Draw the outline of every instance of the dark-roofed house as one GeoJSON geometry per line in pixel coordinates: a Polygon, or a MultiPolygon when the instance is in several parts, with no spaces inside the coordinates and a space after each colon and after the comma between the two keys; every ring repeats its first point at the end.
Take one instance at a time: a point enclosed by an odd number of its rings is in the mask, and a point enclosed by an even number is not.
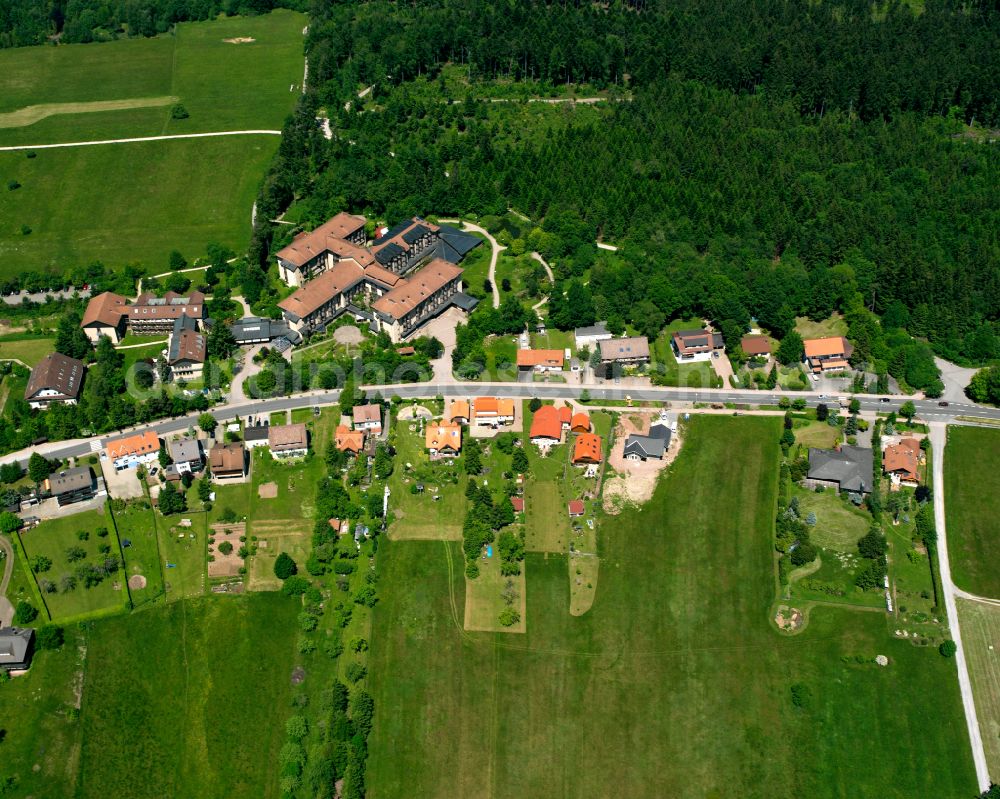
{"type": "Polygon", "coordinates": [[[252,450],[260,446],[264,446],[268,444],[269,436],[269,424],[258,424],[256,425],[249,425],[244,428],[243,437],[247,448],[252,450]]]}
{"type": "Polygon", "coordinates": [[[207,339],[204,333],[199,331],[197,320],[182,314],[175,320],[169,345],[167,362],[170,367],[172,377],[176,380],[192,380],[201,378],[207,356],[207,339]]]}
{"type": "Polygon", "coordinates": [[[43,409],[54,403],[77,404],[85,369],[82,361],[54,352],[44,357],[32,370],[25,392],[25,399],[33,409],[43,409]]]}
{"type": "Polygon", "coordinates": [[[103,334],[107,336],[115,343],[119,343],[125,334],[127,319],[126,307],[128,303],[126,297],[110,292],[104,292],[90,299],[81,322],[81,326],[87,336],[95,344],[103,334]]]}
{"type": "Polygon", "coordinates": [[[30,628],[7,627],[0,629],[0,668],[9,671],[19,671],[29,669],[34,651],[34,630],[30,628]]]}
{"type": "Polygon", "coordinates": [[[805,483],[810,489],[820,485],[857,494],[870,493],[874,481],[873,472],[873,453],[871,449],[847,445],[842,445],[836,449],[825,449],[809,448],[809,469],[805,483]]]}
{"type": "Polygon", "coordinates": [[[55,498],[59,506],[69,505],[77,502],[89,500],[96,496],[97,486],[92,470],[88,465],[64,470],[54,473],[47,478],[44,485],[45,490],[55,498]]]}
{"type": "Polygon", "coordinates": [[[715,352],[724,350],[724,343],[723,336],[719,333],[714,333],[704,329],[698,330],[683,330],[675,331],[672,336],[672,346],[678,361],[693,362],[710,360],[715,352]]]}
{"type": "Polygon", "coordinates": [[[284,425],[270,425],[268,443],[271,454],[278,458],[303,457],[308,453],[308,433],[305,423],[297,423],[284,425]]]}
{"type": "Polygon", "coordinates": [[[301,340],[301,335],[286,322],[251,316],[238,320],[231,325],[230,329],[238,345],[247,345],[268,342],[278,338],[286,338],[293,344],[298,344],[301,340]]]}
{"type": "Polygon", "coordinates": [[[574,334],[576,348],[590,347],[602,341],[610,339],[614,336],[607,328],[605,322],[599,322],[594,325],[575,329],[574,334]]]}
{"type": "Polygon", "coordinates": [[[236,479],[242,479],[246,474],[246,451],[242,442],[237,442],[228,444],[216,443],[209,452],[209,460],[212,476],[216,480],[222,481],[236,479]]]}
{"type": "Polygon", "coordinates": [[[440,225],[438,231],[437,256],[445,260],[457,264],[474,248],[482,244],[482,240],[474,235],[446,225],[440,225]]]}
{"type": "Polygon", "coordinates": [[[179,474],[200,471],[203,464],[203,457],[200,443],[197,439],[187,438],[168,441],[168,452],[179,474]]]}
{"type": "Polygon", "coordinates": [[[638,364],[648,362],[650,357],[650,353],[648,339],[644,336],[606,339],[599,342],[602,363],[638,364]]]}
{"type": "Polygon", "coordinates": [[[671,431],[669,425],[661,421],[652,424],[647,434],[630,434],[626,440],[623,455],[626,459],[646,461],[651,458],[659,460],[663,458],[671,439],[671,431]]]}

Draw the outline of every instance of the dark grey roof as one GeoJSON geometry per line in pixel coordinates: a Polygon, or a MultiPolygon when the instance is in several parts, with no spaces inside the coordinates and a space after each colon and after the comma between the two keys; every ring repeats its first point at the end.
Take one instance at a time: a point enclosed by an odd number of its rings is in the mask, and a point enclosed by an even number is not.
{"type": "Polygon", "coordinates": [[[860,493],[870,492],[873,481],[873,453],[871,449],[846,445],[842,445],[840,450],[809,448],[809,467],[808,478],[837,483],[842,490],[860,493]]]}
{"type": "Polygon", "coordinates": [[[63,494],[90,488],[94,482],[93,474],[89,466],[84,466],[61,471],[49,477],[49,484],[51,493],[56,496],[63,494]]]}
{"type": "Polygon", "coordinates": [[[577,328],[574,332],[576,337],[584,337],[602,335],[610,336],[612,334],[608,330],[605,322],[599,322],[594,325],[577,328]]]}
{"type": "Polygon", "coordinates": [[[375,259],[381,264],[386,264],[391,263],[393,259],[404,253],[403,249],[393,242],[389,242],[377,252],[375,254],[375,259]]]}
{"type": "Polygon", "coordinates": [[[669,444],[671,437],[671,429],[667,423],[658,421],[653,423],[650,428],[648,435],[651,438],[663,439],[669,444]]]}
{"type": "Polygon", "coordinates": [[[263,425],[247,426],[244,430],[244,441],[256,441],[267,440],[269,435],[269,425],[263,425]]]}
{"type": "Polygon", "coordinates": [[[459,263],[465,255],[477,246],[482,245],[482,240],[476,236],[453,227],[447,226],[439,226],[439,237],[438,256],[452,263],[459,263]]]}
{"type": "Polygon", "coordinates": [[[420,224],[414,224],[402,233],[401,237],[406,243],[411,245],[432,231],[420,224]]]}
{"type": "Polygon", "coordinates": [[[463,292],[458,292],[451,297],[451,302],[457,307],[467,312],[470,312],[476,308],[479,302],[478,298],[473,297],[463,292]]]}
{"type": "Polygon", "coordinates": [[[627,438],[623,455],[636,455],[640,457],[647,457],[662,458],[670,442],[671,432],[668,425],[658,423],[651,426],[649,435],[632,434],[627,438]]]}
{"type": "Polygon", "coordinates": [[[175,463],[185,463],[199,461],[201,460],[201,450],[200,445],[197,439],[184,438],[179,440],[173,440],[168,442],[168,449],[170,456],[175,463]]]}
{"type": "Polygon", "coordinates": [[[267,340],[284,337],[296,344],[302,337],[283,320],[275,320],[257,317],[246,317],[229,326],[237,343],[267,340]]]}
{"type": "Polygon", "coordinates": [[[34,634],[34,630],[30,628],[7,627],[0,630],[0,667],[7,668],[24,668],[29,664],[34,634]]]}

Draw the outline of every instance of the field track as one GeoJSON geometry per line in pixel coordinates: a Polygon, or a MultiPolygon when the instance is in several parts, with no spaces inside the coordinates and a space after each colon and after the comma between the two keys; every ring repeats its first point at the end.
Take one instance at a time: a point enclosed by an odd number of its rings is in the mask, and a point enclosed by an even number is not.
{"type": "Polygon", "coordinates": [[[152,97],[85,102],[51,103],[32,105],[8,112],[0,114],[0,129],[7,128],[25,127],[48,117],[60,114],[71,114],[113,111],[166,106],[179,102],[179,98],[175,96],[152,97]]]}
{"type": "Polygon", "coordinates": [[[143,142],[179,139],[187,139],[244,135],[281,135],[281,130],[240,130],[236,131],[226,131],[168,135],[101,140],[57,143],[53,144],[2,146],[0,151],[14,151],[61,148],[110,144],[143,142]]]}

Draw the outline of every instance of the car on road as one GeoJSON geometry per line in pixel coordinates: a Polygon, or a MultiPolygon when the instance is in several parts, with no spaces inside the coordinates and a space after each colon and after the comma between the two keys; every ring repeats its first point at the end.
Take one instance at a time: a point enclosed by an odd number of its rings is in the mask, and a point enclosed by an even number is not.
{"type": "Polygon", "coordinates": [[[949,406],[949,402],[947,401],[942,401],[938,402],[938,407],[947,407],[949,406]]]}
{"type": "Polygon", "coordinates": [[[880,403],[887,403],[891,402],[891,399],[887,397],[881,397],[879,400],[880,403]]]}

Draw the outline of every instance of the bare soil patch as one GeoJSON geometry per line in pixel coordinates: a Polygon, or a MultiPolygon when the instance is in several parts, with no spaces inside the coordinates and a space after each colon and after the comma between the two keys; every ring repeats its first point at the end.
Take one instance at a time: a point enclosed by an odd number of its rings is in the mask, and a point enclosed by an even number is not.
{"type": "Polygon", "coordinates": [[[147,584],[146,578],[143,575],[137,574],[131,576],[128,581],[128,585],[131,590],[138,590],[146,588],[147,584]]]}
{"type": "Polygon", "coordinates": [[[256,39],[252,37],[236,37],[232,38],[223,39],[223,43],[237,44],[252,43],[256,41],[256,39]]]}
{"type": "Polygon", "coordinates": [[[798,632],[804,626],[805,618],[801,610],[787,606],[782,605],[778,607],[775,617],[775,622],[780,629],[785,632],[792,633],[798,632]]]}
{"type": "Polygon", "coordinates": [[[335,342],[342,344],[359,344],[363,342],[364,337],[360,329],[353,325],[346,325],[336,329],[333,335],[335,342]]]}
{"type": "Polygon", "coordinates": [[[672,435],[669,447],[662,460],[637,461],[624,458],[624,446],[629,435],[633,433],[646,434],[654,418],[651,414],[628,414],[620,418],[615,434],[615,440],[607,464],[618,474],[605,478],[603,493],[603,505],[606,512],[613,515],[619,513],[627,504],[640,505],[652,497],[659,475],[676,457],[682,445],[682,438],[679,431],[672,435]]]}
{"type": "Polygon", "coordinates": [[[278,489],[276,482],[269,482],[259,485],[258,492],[259,498],[264,499],[273,499],[277,497],[278,489]]]}
{"type": "Polygon", "coordinates": [[[208,563],[208,578],[225,577],[236,577],[244,563],[238,552],[243,543],[240,538],[246,535],[246,523],[227,524],[223,523],[216,523],[211,526],[211,536],[214,540],[214,544],[209,543],[208,552],[215,558],[208,563]],[[229,542],[232,546],[232,550],[229,554],[225,554],[220,551],[220,547],[223,542],[229,542]]]}

